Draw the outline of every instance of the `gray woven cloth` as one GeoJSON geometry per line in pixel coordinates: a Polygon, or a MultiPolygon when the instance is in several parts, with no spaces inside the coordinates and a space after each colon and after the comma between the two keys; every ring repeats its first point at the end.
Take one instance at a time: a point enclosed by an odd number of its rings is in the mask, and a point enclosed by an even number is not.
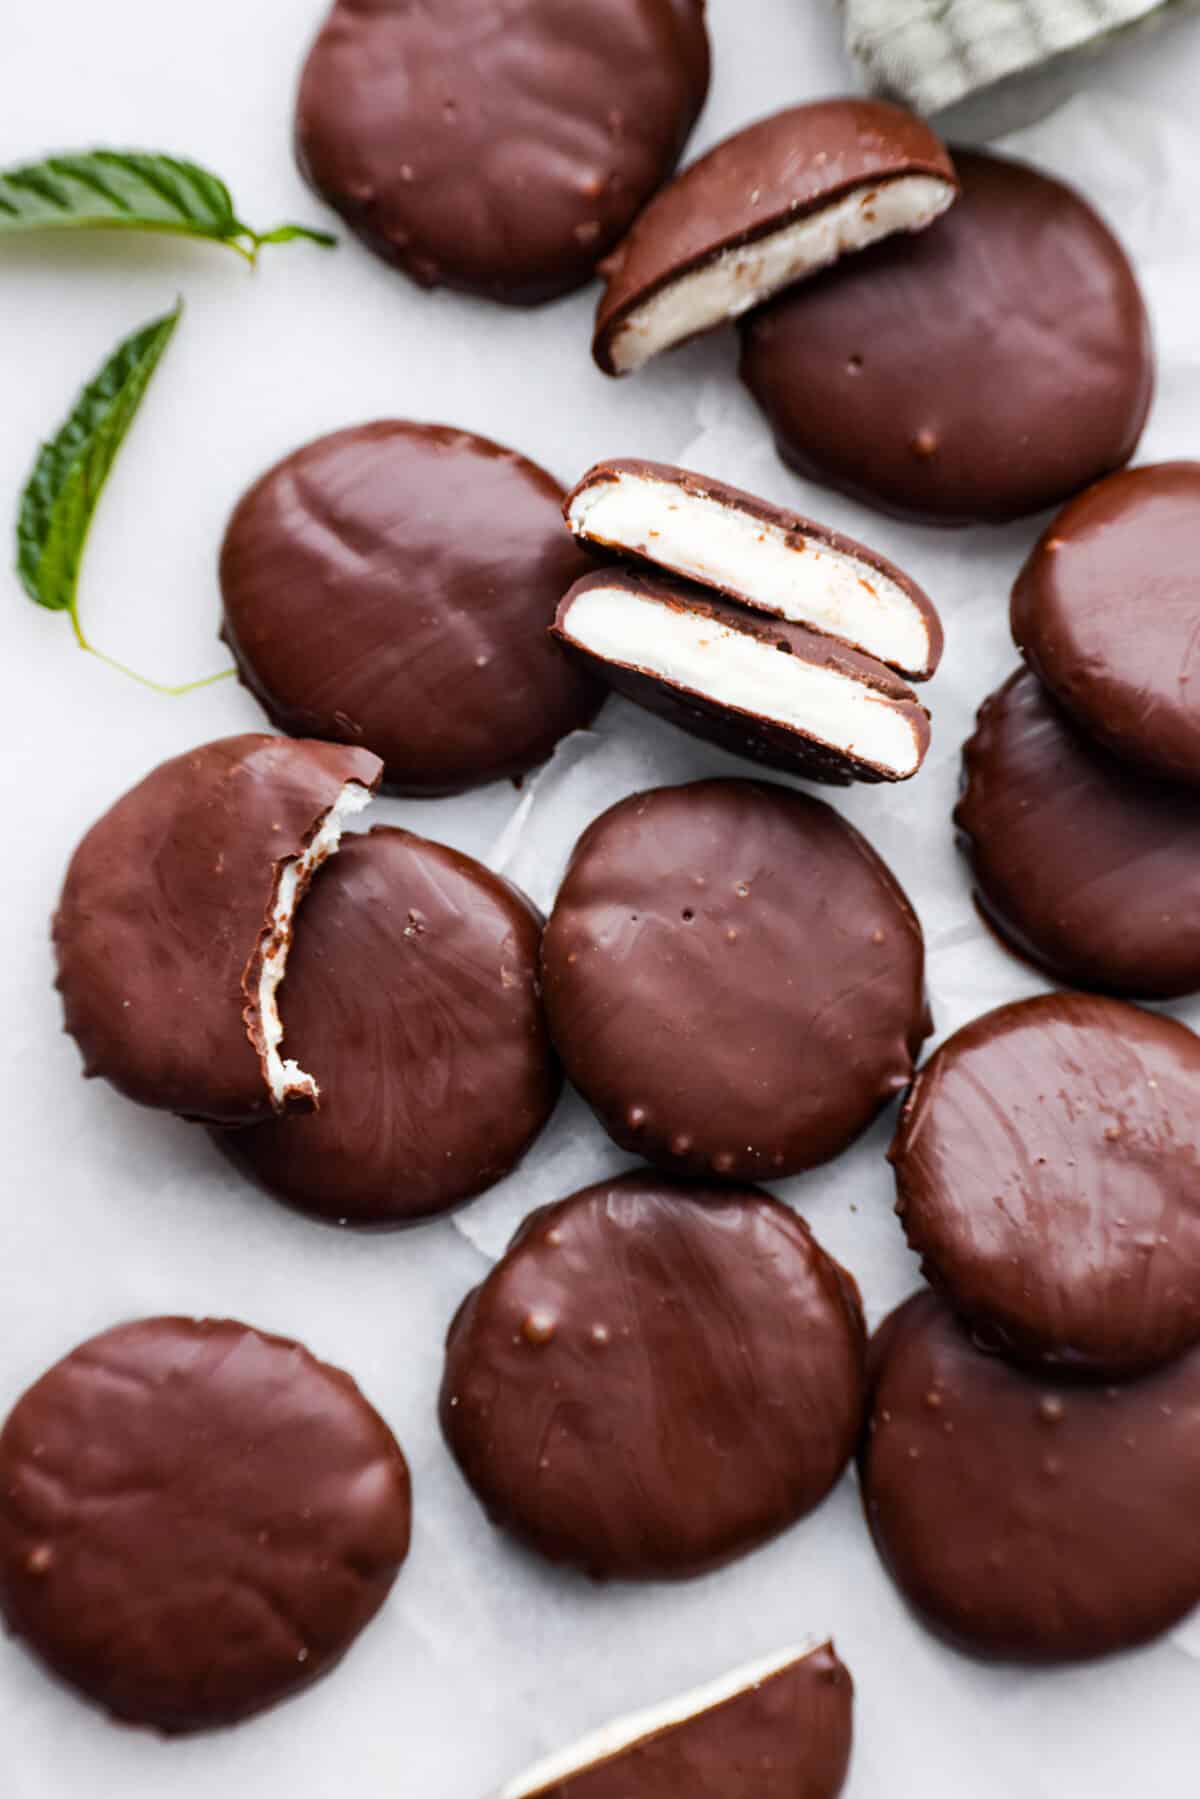
{"type": "Polygon", "coordinates": [[[1066,53],[1097,45],[1121,32],[1154,19],[1188,10],[1197,0],[835,0],[845,18],[847,47],[865,72],[871,90],[902,99],[921,113],[933,112],[1010,75],[1036,68],[1066,53]]]}

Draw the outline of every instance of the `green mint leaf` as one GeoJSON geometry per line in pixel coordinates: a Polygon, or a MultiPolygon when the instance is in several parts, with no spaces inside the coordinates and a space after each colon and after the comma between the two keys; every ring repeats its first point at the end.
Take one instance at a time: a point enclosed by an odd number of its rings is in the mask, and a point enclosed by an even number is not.
{"type": "Polygon", "coordinates": [[[82,392],[73,409],[54,437],[41,447],[20,503],[17,524],[17,569],[26,591],[39,605],[75,615],[79,567],[92,517],[116,455],[135,417],[148,384],[176,328],[181,312],[181,302],[169,313],[141,328],[121,343],[82,392]]]}
{"type": "Polygon", "coordinates": [[[80,565],[92,518],[116,456],[135,418],[148,385],[183,314],[180,300],[172,311],[147,324],[120,343],[82,393],[56,435],[41,447],[20,502],[16,527],[17,573],[30,598],[46,609],[68,613],[79,646],[144,685],[169,694],[187,693],[233,674],[233,669],[174,687],[152,680],[95,648],[84,634],[78,614],[77,594],[80,565]]]}
{"type": "Polygon", "coordinates": [[[0,172],[0,240],[11,234],[45,230],[78,229],[134,230],[183,235],[223,243],[253,263],[260,245],[301,239],[327,246],[337,241],[328,233],[288,224],[261,235],[238,219],[228,187],[217,177],[192,162],[162,154],[100,150],[85,153],[54,155],[40,162],[0,172]]]}

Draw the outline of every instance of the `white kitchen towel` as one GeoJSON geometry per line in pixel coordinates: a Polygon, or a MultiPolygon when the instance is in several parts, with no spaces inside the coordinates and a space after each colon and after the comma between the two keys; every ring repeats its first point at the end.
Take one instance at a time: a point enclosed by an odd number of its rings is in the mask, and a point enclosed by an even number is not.
{"type": "Polygon", "coordinates": [[[903,100],[922,113],[934,112],[1009,75],[1034,69],[1066,53],[1097,46],[1123,31],[1189,10],[1198,0],[835,0],[844,17],[847,47],[863,69],[871,89],[903,100]]]}

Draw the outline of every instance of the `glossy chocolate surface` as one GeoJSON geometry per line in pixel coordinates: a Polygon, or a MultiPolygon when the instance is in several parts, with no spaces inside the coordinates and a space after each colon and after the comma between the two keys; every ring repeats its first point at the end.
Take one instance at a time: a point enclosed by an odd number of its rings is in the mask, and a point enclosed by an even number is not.
{"type": "MultiPolygon", "coordinates": [[[[271,1100],[260,1056],[252,1041],[254,997],[261,968],[260,947],[281,864],[299,856],[348,781],[374,787],[381,765],[367,750],[248,734],[216,741],[161,764],[114,805],[88,832],[72,856],[52,927],[66,1028],[80,1046],[86,1076],[102,1076],[133,1101],[217,1122],[237,1123],[270,1113],[271,1100]]],[[[280,998],[286,1029],[286,977],[280,998]]]]}
{"type": "Polygon", "coordinates": [[[952,1035],[923,1068],[904,1107],[892,1150],[900,1218],[927,1276],[989,1343],[1016,1355],[1103,1373],[1124,1373],[1158,1364],[1200,1342],[1200,1038],[1177,1021],[1105,997],[1058,993],[997,1008],[952,1035]]]}
{"type": "Polygon", "coordinates": [[[229,1321],[153,1318],[117,1327],[75,1349],[22,1396],[0,1434],[0,1605],[7,1623],[56,1674],[118,1718],[175,1733],[231,1724],[300,1690],[328,1671],[382,1604],[408,1551],[411,1509],[408,1467],[389,1429],[346,1374],[317,1360],[299,1344],[229,1321]]]}
{"type": "Polygon", "coordinates": [[[441,1398],[441,1422],[451,1450],[493,1520],[551,1559],[573,1563],[596,1577],[676,1577],[700,1573],[754,1547],[814,1508],[832,1487],[853,1450],[861,1421],[865,1334],[854,1281],[819,1248],[801,1219],[763,1192],[672,1183],[648,1170],[591,1187],[529,1217],[488,1279],[467,1298],[450,1328],[441,1398]]]}
{"type": "Polygon", "coordinates": [[[538,990],[539,916],[524,896],[471,858],[402,830],[383,827],[346,839],[338,856],[316,876],[305,905],[285,983],[288,1043],[322,1085],[321,1111],[214,1135],[231,1160],[283,1201],[321,1218],[363,1226],[399,1226],[453,1207],[493,1184],[513,1167],[547,1121],[560,1091],[561,1076],[548,1040],[538,990]]]}
{"type": "Polygon", "coordinates": [[[985,918],[1016,951],[1067,984],[1143,999],[1171,998],[1200,990],[1200,797],[1138,772],[1089,740],[1056,704],[1031,672],[1022,670],[986,701],[963,752],[965,785],[954,815],[975,882],[976,899],[985,918]]]}
{"type": "Polygon", "coordinates": [[[773,114],[728,137],[684,170],[651,200],[601,270],[608,283],[597,309],[593,354],[602,370],[615,373],[609,345],[630,311],[672,283],[731,249],[748,244],[844,198],[847,194],[905,176],[930,175],[954,185],[956,176],[948,154],[929,126],[899,106],[871,98],[847,97],[820,101],[773,114]]]}
{"type": "Polygon", "coordinates": [[[824,802],[760,781],[714,780],[633,795],[594,820],[577,845],[544,935],[544,995],[552,1036],[572,1079],[618,1145],[675,1172],[734,1180],[780,1179],[839,1154],[910,1081],[920,1044],[931,1029],[924,996],[924,948],[919,923],[894,877],[862,837],[824,802]]]}
{"type": "MultiPolygon", "coordinates": [[[[925,628],[926,655],[913,667],[892,664],[893,671],[908,680],[921,682],[935,674],[944,649],[944,632],[939,613],[927,593],[902,569],[874,549],[823,524],[718,479],[672,465],[636,458],[611,458],[594,465],[564,498],[563,513],[570,523],[572,505],[577,497],[629,474],[678,488],[684,495],[703,498],[776,529],[792,540],[798,554],[819,554],[825,549],[862,564],[902,591],[925,628]]],[[[663,557],[660,545],[609,545],[588,534],[579,538],[595,556],[615,555],[687,577],[689,571],[663,557]]],[[[712,578],[704,583],[734,600],[769,613],[757,592],[750,570],[745,580],[726,585],[712,578]]],[[[870,656],[870,646],[845,639],[846,647],[870,656]]]]}
{"type": "Polygon", "coordinates": [[[710,589],[661,576],[620,570],[603,574],[593,573],[576,582],[562,599],[555,622],[555,635],[604,682],[641,706],[691,734],[766,767],[832,786],[908,778],[920,768],[930,741],[929,715],[910,688],[885,665],[805,626],[756,612],[710,589]],[[852,750],[822,740],[816,724],[808,730],[729,705],[692,685],[684,685],[643,666],[596,655],[571,638],[570,609],[579,595],[596,588],[620,588],[664,603],[672,610],[710,620],[715,629],[733,629],[810,666],[841,676],[870,693],[873,701],[900,714],[911,737],[916,765],[904,777],[852,750]]]}
{"type": "Polygon", "coordinates": [[[979,152],[954,153],[963,192],[957,202],[927,230],[872,247],[750,315],[743,328],[741,374],[772,426],[781,458],[802,474],[893,514],[944,524],[1006,520],[1056,504],[1130,458],[1144,424],[1153,385],[1153,359],[1145,307],[1124,250],[1077,193],[1023,164],[979,152]]]}
{"type": "MultiPolygon", "coordinates": [[[[1021,572],[1013,589],[1011,615],[1014,639],[1033,668],[1089,737],[1150,774],[1200,787],[1200,462],[1175,462],[1123,471],[1088,489],[1052,520],[1021,572]]],[[[1188,797],[1180,794],[1179,806],[1186,816],[1188,797]]]]}
{"type": "Polygon", "coordinates": [[[589,567],[561,523],[562,488],[546,472],[513,451],[464,431],[401,421],[379,421],[322,437],[276,464],[243,497],[232,516],[220,556],[225,636],[244,680],[282,731],[371,747],[383,760],[388,787],[416,795],[451,793],[528,770],[546,758],[562,735],[589,722],[602,694],[548,635],[561,594],[589,567]]]}
{"type": "Polygon", "coordinates": [[[309,56],[298,95],[295,147],[304,176],[370,248],[424,286],[445,285],[517,305],[547,300],[582,285],[676,163],[707,92],[710,60],[702,0],[506,0],[502,14],[473,0],[337,0],[309,56]]]}
{"type": "Polygon", "coordinates": [[[1032,1662],[1051,1662],[1097,1656],[1147,1641],[1173,1626],[1200,1598],[1200,1537],[1194,1525],[1200,1500],[1200,1351],[1154,1373],[1119,1386],[1071,1382],[1017,1368],[977,1349],[946,1307],[931,1293],[911,1298],[883,1324],[872,1343],[873,1395],[860,1468],[866,1514],[878,1548],[905,1597],[932,1628],[975,1655],[1032,1662]]]}
{"type": "MultiPolygon", "coordinates": [[[[851,1755],[853,1681],[829,1642],[794,1660],[755,1685],[674,1724],[646,1733],[615,1753],[546,1784],[524,1789],[521,1799],[678,1799],[681,1794],[711,1799],[835,1799],[842,1789],[851,1755]]],[[[505,1788],[500,1799],[516,1799],[511,1788],[505,1788]]]]}

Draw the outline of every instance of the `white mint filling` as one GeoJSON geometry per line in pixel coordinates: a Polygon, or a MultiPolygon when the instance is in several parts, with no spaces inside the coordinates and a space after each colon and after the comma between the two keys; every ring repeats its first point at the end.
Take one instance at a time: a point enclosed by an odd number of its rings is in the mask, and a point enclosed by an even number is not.
{"type": "Polygon", "coordinates": [[[820,1646],[814,1637],[798,1647],[791,1647],[728,1674],[661,1705],[626,1716],[583,1737],[568,1748],[543,1759],[503,1788],[496,1799],[525,1799],[556,1784],[592,1764],[607,1759],[640,1740],[711,1709],[756,1686],[779,1671],[806,1658],[820,1646]]]}
{"type": "Polygon", "coordinates": [[[296,909],[316,869],[337,851],[348,819],[370,804],[371,792],[358,782],[346,783],[301,856],[288,861],[280,872],[263,943],[257,1002],[262,1037],[266,1076],[273,1104],[281,1109],[290,1095],[304,1095],[316,1101],[320,1093],[315,1079],[291,1059],[282,1059],[279,1048],[285,1031],[279,1014],[278,991],[286,970],[296,909]]]}
{"type": "Polygon", "coordinates": [[[948,180],[931,175],[907,175],[860,189],[753,242],[724,251],[707,264],[669,283],[632,310],[616,328],[608,350],[618,373],[632,372],[663,350],[758,305],[783,288],[835,262],[844,253],[859,250],[899,231],[917,232],[929,226],[954,201],[956,190],[948,180]]]}
{"type": "Polygon", "coordinates": [[[712,496],[690,493],[670,482],[632,471],[614,471],[612,476],[585,487],[570,502],[571,531],[589,541],[635,553],[700,583],[736,592],[768,611],[834,636],[907,673],[920,676],[927,668],[930,650],[929,627],[920,609],[901,586],[865,561],[829,547],[814,538],[802,539],[712,496]]]}
{"type": "Polygon", "coordinates": [[[568,639],[608,662],[651,673],[713,701],[799,731],[821,743],[900,779],[917,772],[922,754],[912,720],[884,695],[849,675],[815,665],[711,617],[678,608],[645,593],[620,586],[597,585],[583,590],[571,604],[560,627],[568,639]]]}

